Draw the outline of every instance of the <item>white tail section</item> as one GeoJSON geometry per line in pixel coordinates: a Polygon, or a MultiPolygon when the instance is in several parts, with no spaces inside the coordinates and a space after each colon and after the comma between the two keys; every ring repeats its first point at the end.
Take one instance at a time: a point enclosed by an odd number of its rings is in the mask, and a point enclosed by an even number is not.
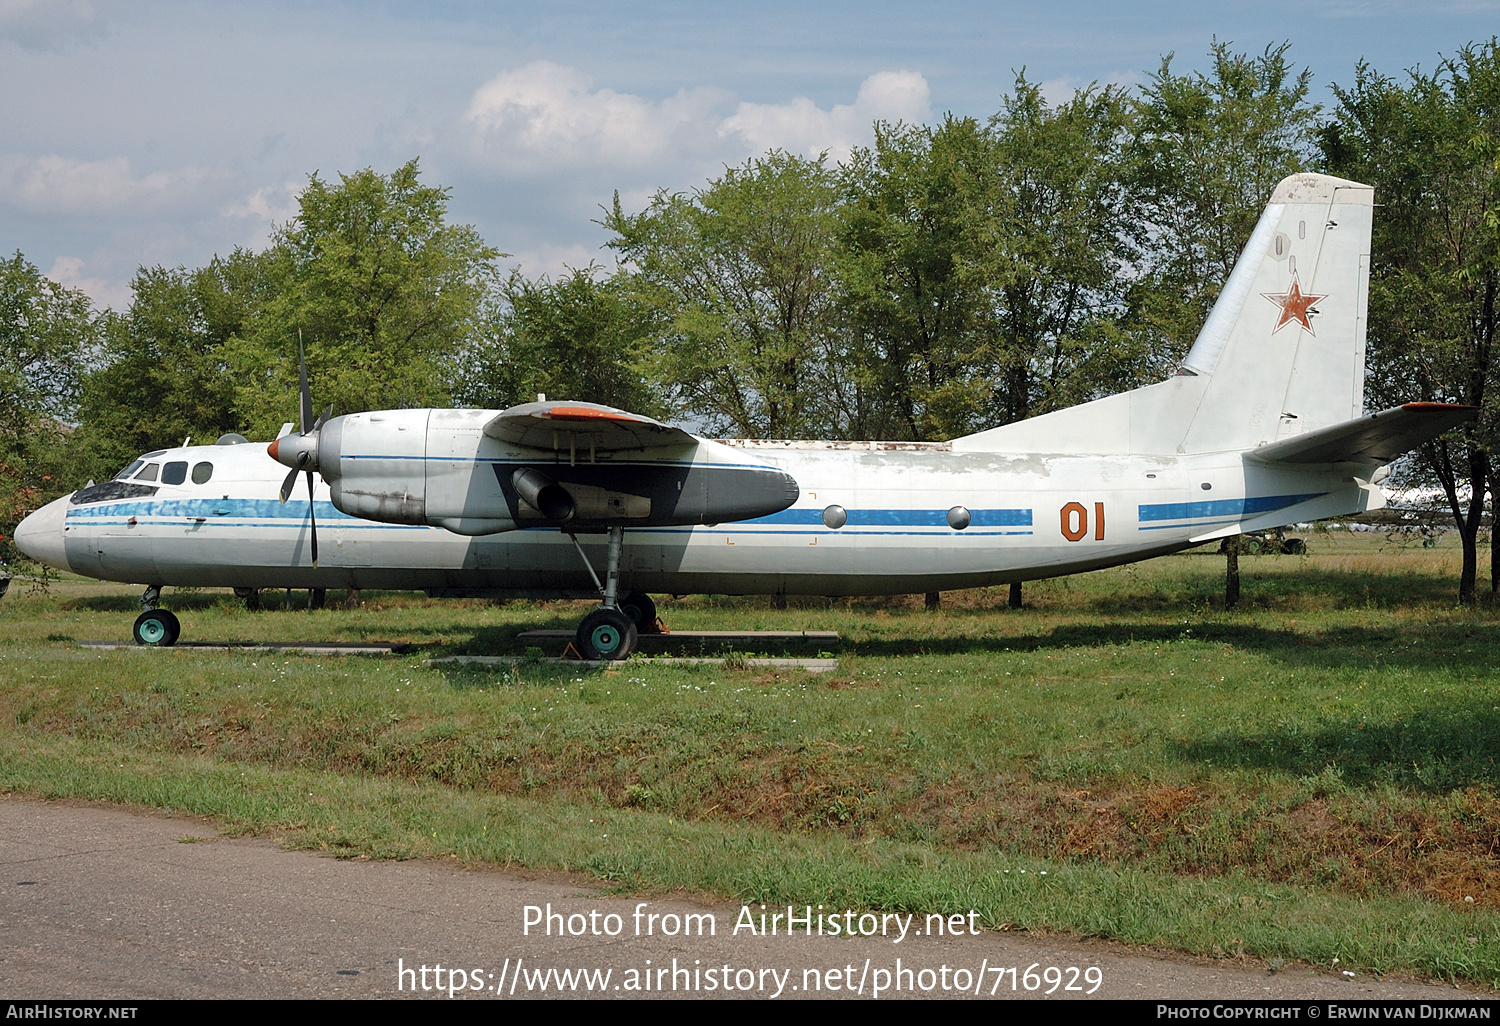
{"type": "Polygon", "coordinates": [[[1244,450],[1357,418],[1362,413],[1366,311],[1373,198],[1371,187],[1319,174],[1298,174],[1281,181],[1176,377],[1158,384],[955,440],[954,450],[1072,453],[1120,453],[1159,454],[1244,450]]]}

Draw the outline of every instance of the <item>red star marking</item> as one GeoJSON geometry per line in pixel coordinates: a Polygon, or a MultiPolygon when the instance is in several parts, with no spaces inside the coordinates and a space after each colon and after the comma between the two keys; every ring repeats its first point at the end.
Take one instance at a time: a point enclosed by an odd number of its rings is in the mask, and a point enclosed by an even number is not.
{"type": "Polygon", "coordinates": [[[1328,295],[1303,294],[1295,273],[1289,290],[1281,294],[1262,293],[1263,296],[1280,307],[1280,316],[1273,330],[1273,334],[1291,321],[1296,320],[1304,330],[1315,335],[1309,316],[1309,310],[1328,295]]]}

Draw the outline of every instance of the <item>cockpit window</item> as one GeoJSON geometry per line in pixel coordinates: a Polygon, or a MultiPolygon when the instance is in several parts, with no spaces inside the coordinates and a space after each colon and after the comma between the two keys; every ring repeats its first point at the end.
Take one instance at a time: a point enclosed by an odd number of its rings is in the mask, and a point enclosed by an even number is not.
{"type": "Polygon", "coordinates": [[[133,474],[143,465],[143,461],[138,459],[132,462],[115,476],[115,480],[126,480],[133,474]]]}
{"type": "Polygon", "coordinates": [[[192,469],[191,478],[194,483],[200,485],[207,483],[211,478],[213,471],[213,466],[211,462],[198,462],[192,469]]]}
{"type": "Polygon", "coordinates": [[[136,480],[145,481],[153,481],[157,480],[159,464],[153,463],[148,463],[135,477],[136,480]]]}
{"type": "Polygon", "coordinates": [[[186,479],[188,465],[186,461],[173,461],[165,464],[162,473],[162,483],[166,485],[181,485],[186,479]]]}

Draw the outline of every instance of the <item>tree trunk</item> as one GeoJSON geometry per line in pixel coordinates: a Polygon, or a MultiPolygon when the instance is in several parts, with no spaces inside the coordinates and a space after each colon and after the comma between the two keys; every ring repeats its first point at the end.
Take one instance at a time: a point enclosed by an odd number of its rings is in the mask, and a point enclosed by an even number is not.
{"type": "Polygon", "coordinates": [[[927,592],[924,597],[924,608],[930,611],[937,611],[940,607],[940,592],[927,592]]]}
{"type": "Polygon", "coordinates": [[[1492,474],[1490,490],[1490,548],[1491,596],[1500,594],[1500,529],[1500,517],[1496,517],[1500,510],[1500,474],[1492,474]]]}
{"type": "Polygon", "coordinates": [[[1022,609],[1022,584],[1019,582],[1010,583],[1009,598],[1009,608],[1014,609],[1022,609]]]}
{"type": "Polygon", "coordinates": [[[1237,534],[1227,538],[1225,547],[1226,557],[1225,609],[1232,609],[1237,605],[1240,598],[1240,579],[1238,559],[1240,550],[1241,536],[1237,534]]]}
{"type": "Polygon", "coordinates": [[[346,590],[344,606],[348,610],[358,609],[362,604],[361,590],[356,588],[351,588],[346,590]]]}

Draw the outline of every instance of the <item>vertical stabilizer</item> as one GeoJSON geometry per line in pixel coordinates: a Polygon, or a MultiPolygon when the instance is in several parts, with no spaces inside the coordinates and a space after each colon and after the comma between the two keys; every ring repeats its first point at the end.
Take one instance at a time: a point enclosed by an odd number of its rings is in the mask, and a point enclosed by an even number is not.
{"type": "Polygon", "coordinates": [[[1310,172],[1292,176],[1280,182],[1176,377],[1163,382],[953,441],[955,450],[1160,454],[1244,450],[1351,420],[1362,413],[1366,310],[1373,201],[1372,187],[1310,172]]]}
{"type": "Polygon", "coordinates": [[[1300,174],[1281,181],[1183,365],[1184,372],[1209,378],[1182,447],[1185,452],[1243,449],[1351,420],[1362,413],[1366,309],[1373,200],[1371,187],[1323,175],[1300,174]]]}

